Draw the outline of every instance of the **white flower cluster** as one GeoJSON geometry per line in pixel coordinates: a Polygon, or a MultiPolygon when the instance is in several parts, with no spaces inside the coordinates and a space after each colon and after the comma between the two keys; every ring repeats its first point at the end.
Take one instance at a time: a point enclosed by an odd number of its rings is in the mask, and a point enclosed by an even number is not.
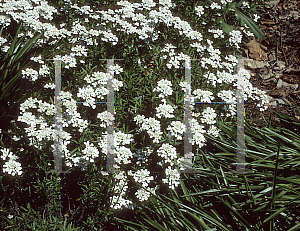
{"type": "MultiPolygon", "coordinates": [[[[171,69],[173,65],[176,69],[180,68],[180,60],[184,60],[184,61],[188,58],[190,57],[186,55],[181,52],[180,54],[171,56],[171,57],[168,63],[166,64],[167,68],[171,69]]],[[[175,51],[171,52],[174,53],[174,52],[175,51]]]]}
{"type": "Polygon", "coordinates": [[[99,118],[102,123],[101,122],[100,127],[106,128],[108,123],[108,116],[109,118],[109,124],[112,124],[112,121],[115,120],[114,116],[110,113],[106,111],[103,112],[98,114],[97,117],[98,118],[99,118]],[[109,115],[109,116],[106,115],[110,114],[109,115]]]}
{"type": "Polygon", "coordinates": [[[150,176],[150,171],[146,169],[139,169],[141,170],[137,170],[135,173],[131,173],[131,172],[128,174],[132,175],[135,181],[142,184],[143,187],[148,187],[149,184],[152,179],[153,181],[154,177],[152,176],[150,176]]]}
{"type": "Polygon", "coordinates": [[[111,202],[111,203],[110,207],[116,210],[121,209],[123,206],[128,207],[132,204],[132,201],[124,199],[124,197],[128,188],[128,185],[127,178],[124,171],[119,171],[115,177],[118,181],[119,180],[115,185],[114,188],[114,192],[119,195],[117,196],[115,195],[110,198],[111,202]]]}
{"type": "Polygon", "coordinates": [[[177,159],[177,155],[176,148],[171,145],[167,143],[164,143],[157,151],[157,155],[163,158],[164,158],[166,163],[170,163],[170,166],[172,166],[175,164],[171,161],[175,161],[177,159]]]}
{"type": "Polygon", "coordinates": [[[155,7],[156,5],[155,1],[154,3],[153,0],[142,0],[142,4],[141,4],[143,8],[147,9],[148,10],[152,9],[151,8],[151,7],[155,7]]]}
{"type": "Polygon", "coordinates": [[[213,29],[208,29],[208,32],[214,33],[214,38],[224,38],[223,31],[224,30],[216,29],[217,30],[213,29]]]}
{"type": "Polygon", "coordinates": [[[56,55],[54,59],[57,60],[63,60],[61,61],[67,64],[65,67],[65,68],[69,69],[71,67],[76,67],[76,59],[74,57],[67,55],[62,56],[60,55],[56,55]]]}
{"type": "Polygon", "coordinates": [[[44,64],[44,60],[43,62],[42,58],[40,54],[39,56],[35,57],[34,56],[29,59],[33,61],[34,61],[41,64],[44,64]]]}
{"type": "Polygon", "coordinates": [[[55,83],[48,83],[44,85],[44,89],[45,88],[55,89],[55,83]]]}
{"type": "MultiPolygon", "coordinates": [[[[10,25],[11,21],[11,20],[9,16],[1,15],[0,16],[0,24],[4,26],[4,28],[8,27],[10,25]]],[[[4,10],[0,9],[0,12],[4,10]]]]}
{"type": "Polygon", "coordinates": [[[39,12],[40,16],[44,17],[47,20],[53,20],[53,16],[52,18],[53,13],[57,13],[58,12],[57,9],[52,6],[49,6],[47,2],[45,1],[40,1],[40,5],[36,7],[35,8],[34,10],[39,12]]]}
{"type": "Polygon", "coordinates": [[[254,16],[254,19],[253,19],[256,23],[260,17],[260,16],[256,14],[252,15],[254,16]]]}
{"type": "Polygon", "coordinates": [[[176,6],[176,5],[174,2],[173,4],[171,0],[159,0],[159,4],[165,6],[163,7],[171,8],[176,6]]]}
{"type": "Polygon", "coordinates": [[[212,10],[215,9],[221,9],[221,6],[215,2],[213,2],[210,7],[212,10]]]}
{"type": "Polygon", "coordinates": [[[26,70],[22,70],[22,78],[25,79],[25,78],[29,80],[30,81],[36,81],[38,78],[38,72],[35,70],[31,68],[27,68],[26,70]],[[29,77],[31,78],[26,78],[29,77]]]}
{"type": "Polygon", "coordinates": [[[99,157],[99,151],[95,146],[94,144],[87,141],[88,142],[84,142],[84,143],[86,147],[80,154],[81,155],[74,157],[73,155],[72,159],[67,162],[66,163],[67,166],[72,167],[73,165],[77,166],[81,166],[83,165],[85,169],[87,165],[87,163],[91,162],[95,162],[94,161],[95,158],[99,157]],[[72,161],[73,163],[70,162],[72,161]]]}
{"type": "Polygon", "coordinates": [[[18,157],[11,152],[6,148],[2,148],[4,149],[0,149],[0,150],[2,153],[1,158],[7,162],[3,165],[3,172],[7,172],[9,174],[13,176],[17,175],[21,175],[22,174],[22,170],[21,163],[17,162],[18,157]]]}
{"type": "Polygon", "coordinates": [[[230,90],[223,90],[217,94],[219,98],[220,97],[221,98],[223,102],[232,103],[235,101],[236,101],[236,97],[235,97],[233,92],[230,90]]]}
{"type": "Polygon", "coordinates": [[[197,52],[199,52],[202,57],[203,53],[204,49],[205,51],[205,47],[203,47],[200,43],[196,42],[194,43],[193,44],[192,42],[191,47],[193,47],[197,48],[197,52]]]}
{"type": "Polygon", "coordinates": [[[226,3],[231,3],[233,1],[231,0],[221,0],[221,4],[224,5],[228,4],[226,3]]]}
{"type": "Polygon", "coordinates": [[[123,164],[128,164],[132,162],[130,161],[132,160],[128,159],[133,157],[133,155],[130,149],[125,147],[121,147],[117,146],[116,149],[117,158],[115,158],[115,162],[118,164],[122,164],[120,163],[123,162],[123,164]]]}
{"type": "Polygon", "coordinates": [[[196,141],[196,143],[200,148],[204,146],[204,142],[206,141],[204,136],[203,133],[205,133],[204,126],[199,124],[197,120],[193,118],[192,118],[190,122],[191,126],[191,131],[193,135],[193,137],[191,141],[192,145],[194,145],[196,141]]]}
{"type": "Polygon", "coordinates": [[[194,94],[196,99],[201,99],[199,100],[203,103],[207,103],[214,99],[213,95],[212,97],[213,93],[212,92],[205,90],[197,89],[193,91],[193,95],[194,94]]]}
{"type": "Polygon", "coordinates": [[[236,30],[231,31],[229,34],[231,37],[229,39],[230,45],[235,45],[238,49],[240,48],[239,43],[240,45],[242,40],[242,36],[243,36],[241,32],[236,30]]]}
{"type": "Polygon", "coordinates": [[[247,2],[243,1],[242,4],[243,8],[244,7],[250,8],[249,2],[247,2]]]}
{"type": "Polygon", "coordinates": [[[179,178],[180,180],[180,174],[177,169],[172,169],[171,166],[167,166],[169,167],[165,170],[166,176],[166,178],[161,180],[163,181],[161,182],[168,184],[171,189],[175,190],[175,186],[176,188],[180,183],[179,178]]]}
{"type": "MultiPolygon", "coordinates": [[[[261,102],[256,106],[260,107],[260,111],[263,111],[267,109],[268,107],[265,105],[269,102],[267,94],[263,91],[253,87],[249,80],[250,80],[250,73],[249,71],[244,69],[240,69],[237,75],[238,77],[238,81],[242,79],[243,80],[243,84],[242,85],[244,94],[244,98],[245,102],[248,98],[251,98],[255,100],[261,100],[261,102]]],[[[232,86],[237,87],[238,83],[239,82],[235,82],[232,86]]]]}
{"type": "MultiPolygon", "coordinates": [[[[202,67],[211,71],[213,81],[224,82],[230,82],[234,77],[221,72],[217,73],[216,77],[210,69],[226,67],[231,74],[236,64],[233,59],[230,63],[222,62],[218,49],[214,49],[210,40],[206,39],[205,42],[209,45],[200,44],[202,37],[201,33],[194,31],[188,22],[182,20],[178,17],[174,17],[169,9],[171,5],[171,1],[167,0],[161,0],[159,3],[165,7],[160,7],[159,11],[150,8],[156,5],[152,0],[143,0],[141,4],[137,3],[132,4],[127,1],[119,1],[117,5],[125,6],[120,10],[96,11],[97,15],[89,6],[84,6],[80,8],[75,5],[71,6],[90,18],[86,21],[101,17],[104,21],[99,28],[105,28],[108,22],[112,22],[116,31],[123,31],[129,34],[137,34],[141,40],[149,38],[148,34],[152,33],[156,35],[151,24],[161,23],[179,30],[179,34],[196,41],[191,42],[191,47],[197,48],[197,52],[204,53],[205,50],[209,51],[208,58],[204,58],[201,62],[202,67]],[[144,10],[142,9],[151,10],[146,17],[139,13],[135,14],[135,10],[144,10]],[[134,19],[134,24],[127,22],[125,18],[134,19]],[[142,29],[135,27],[139,25],[142,29]]],[[[82,47],[73,48],[73,52],[83,53],[87,51],[84,45],[90,45],[97,44],[95,39],[102,35],[101,39],[114,45],[118,42],[118,37],[113,34],[111,30],[93,30],[87,31],[85,24],[81,24],[79,19],[75,21],[71,31],[62,28],[59,30],[51,23],[42,23],[39,19],[40,15],[47,19],[51,18],[51,12],[57,12],[44,1],[32,0],[38,7],[33,7],[30,1],[7,1],[3,4],[0,4],[0,11],[5,13],[4,17],[0,16],[0,23],[11,20],[6,16],[10,16],[18,23],[23,22],[28,32],[27,36],[31,37],[36,32],[45,32],[45,39],[40,39],[35,43],[35,47],[42,46],[43,42],[50,44],[55,44],[58,39],[69,37],[68,42],[72,45],[79,40],[82,47]]],[[[31,142],[47,138],[48,141],[55,136],[54,126],[48,128],[42,117],[36,118],[29,112],[24,113],[26,107],[38,108],[38,112],[44,112],[48,115],[53,115],[54,111],[54,105],[47,104],[36,100],[31,99],[23,104],[21,120],[31,125],[26,131],[31,137],[31,142]],[[40,126],[40,130],[37,129],[37,124],[40,126]],[[38,107],[35,103],[39,103],[38,107]]],[[[76,101],[72,100],[72,95],[66,93],[61,97],[64,99],[63,106],[68,107],[63,115],[72,118],[68,121],[63,117],[63,128],[72,123],[74,127],[80,127],[79,131],[81,132],[88,126],[86,121],[80,119],[80,115],[77,111],[76,101]]],[[[142,129],[149,130],[151,137],[158,143],[162,133],[160,130],[160,123],[152,118],[146,119],[141,115],[136,121],[143,122],[142,129]]],[[[168,68],[174,67],[179,68],[180,60],[185,60],[188,56],[181,53],[177,57],[173,48],[177,48],[170,44],[161,52],[168,52],[163,58],[171,57],[168,64],[168,68]]],[[[203,134],[205,132],[195,119],[193,121],[192,132],[194,133],[193,142],[202,147],[205,141],[203,134]]],[[[119,147],[119,138],[115,138],[115,145],[116,151],[120,157],[117,164],[124,163],[128,163],[131,154],[127,149],[119,147]]],[[[88,87],[86,91],[82,90],[81,94],[85,96],[90,96],[90,103],[95,102],[91,98],[94,96],[106,95],[107,89],[103,88],[99,90],[97,86],[98,82],[90,80],[91,85],[96,89],[94,95],[88,87]]],[[[56,55],[56,59],[61,59],[67,64],[66,68],[76,67],[76,61],[77,55],[65,54],[65,56],[56,55]]],[[[174,169],[168,168],[166,172],[170,189],[177,185],[179,177],[174,169]]],[[[125,194],[122,192],[122,196],[112,198],[114,208],[128,207],[131,202],[122,198],[125,194]]],[[[172,87],[166,82],[162,82],[162,86],[158,86],[157,91],[162,91],[161,98],[172,94],[172,87]]],[[[68,161],[72,161],[72,156],[67,157],[69,153],[67,146],[70,135],[63,131],[61,135],[64,140],[62,149],[64,151],[68,161]]],[[[92,145],[86,144],[85,153],[91,157],[96,157],[97,153],[92,145]]],[[[229,43],[238,45],[241,41],[241,37],[237,32],[232,34],[229,43]]],[[[251,84],[245,83],[245,89],[249,96],[252,92],[263,98],[261,92],[253,90],[251,84]]],[[[135,194],[140,200],[146,200],[148,193],[141,189],[135,194]]],[[[182,124],[175,123],[172,132],[179,138],[178,134],[183,134],[178,131],[182,124]]],[[[157,115],[167,114],[167,110],[171,111],[171,107],[161,107],[158,111],[157,115]]],[[[120,180],[119,184],[126,189],[125,183],[126,179],[125,175],[120,175],[116,178],[120,180]]],[[[204,8],[200,6],[195,10],[200,18],[204,13],[204,8]]],[[[212,126],[207,132],[214,135],[218,133],[216,127],[212,126]]],[[[103,83],[106,77],[94,73],[93,77],[102,79],[99,81],[103,83]]],[[[107,140],[99,144],[102,149],[107,151],[107,140]]],[[[220,5],[214,2],[211,6],[212,9],[220,9],[220,5]]],[[[114,87],[122,86],[122,83],[114,80],[114,87]]],[[[42,67],[41,75],[47,73],[46,67],[42,67]]],[[[44,87],[54,88],[53,83],[48,83],[44,87]]],[[[8,52],[9,46],[5,46],[1,49],[5,52],[8,52]]],[[[33,75],[33,80],[37,78],[37,72],[31,71],[33,75]]],[[[221,32],[214,33],[222,39],[221,32]]],[[[129,141],[129,138],[123,138],[125,143],[129,141]]],[[[205,118],[206,122],[210,123],[210,118],[205,118]]],[[[221,0],[221,4],[225,4],[225,0],[221,0]]],[[[104,114],[102,116],[103,122],[105,119],[104,114]]],[[[39,63],[42,59],[36,59],[39,63]]],[[[35,144],[36,148],[41,146],[35,144]]],[[[61,27],[66,26],[61,23],[61,27]]],[[[208,117],[206,113],[203,117],[208,117]]],[[[163,180],[167,183],[167,178],[163,180]]]]}
{"type": "Polygon", "coordinates": [[[163,92],[158,96],[161,98],[163,98],[167,96],[168,95],[172,95],[173,91],[171,85],[172,87],[172,85],[171,81],[167,80],[163,80],[165,79],[158,81],[158,86],[153,90],[156,92],[163,92]]]}
{"type": "Polygon", "coordinates": [[[210,135],[217,137],[219,133],[221,130],[216,127],[217,126],[211,125],[208,131],[207,130],[208,134],[212,134],[210,135]]]}
{"type": "Polygon", "coordinates": [[[39,76],[44,76],[44,77],[48,74],[50,74],[49,67],[46,65],[42,65],[42,66],[39,70],[39,76]]]}
{"type": "Polygon", "coordinates": [[[7,40],[7,39],[2,37],[0,37],[0,46],[1,46],[8,41],[7,40]]]}
{"type": "Polygon", "coordinates": [[[197,6],[196,8],[195,6],[196,13],[200,18],[204,13],[204,7],[202,6],[197,6]]]}
{"type": "Polygon", "coordinates": [[[121,74],[119,73],[123,72],[123,68],[117,64],[113,65],[115,66],[110,66],[109,68],[109,72],[114,72],[112,73],[121,74]]]}
{"type": "Polygon", "coordinates": [[[161,118],[162,114],[165,118],[174,118],[174,115],[172,113],[174,112],[174,108],[170,105],[165,103],[167,102],[164,99],[164,104],[160,104],[156,109],[157,113],[156,114],[158,118],[161,118]]]}
{"type": "Polygon", "coordinates": [[[142,125],[139,131],[146,130],[150,137],[150,138],[154,138],[153,143],[159,143],[160,138],[161,140],[161,134],[162,136],[163,132],[161,132],[161,126],[159,121],[154,119],[155,118],[146,118],[143,116],[137,115],[134,119],[138,124],[142,123],[142,125]]]}
{"type": "Polygon", "coordinates": [[[177,139],[182,140],[182,136],[181,135],[183,135],[183,134],[186,130],[185,124],[181,123],[183,122],[177,121],[172,121],[170,126],[168,126],[167,131],[168,129],[171,133],[171,135],[176,137],[177,139]],[[179,133],[180,135],[178,135],[179,133]]]}
{"type": "Polygon", "coordinates": [[[139,188],[135,194],[138,199],[142,202],[148,200],[151,195],[151,193],[155,195],[155,188],[148,188],[149,191],[144,190],[146,189],[141,188],[140,190],[139,188]]]}
{"type": "Polygon", "coordinates": [[[203,118],[201,118],[202,123],[212,124],[216,123],[216,119],[215,121],[217,115],[218,114],[216,114],[214,109],[210,107],[208,107],[205,109],[204,110],[202,114],[203,118]]]}
{"type": "Polygon", "coordinates": [[[83,56],[81,55],[87,56],[87,49],[83,46],[79,45],[75,45],[77,46],[71,48],[72,51],[77,53],[72,53],[69,55],[74,56],[83,56]]]}
{"type": "MultiPolygon", "coordinates": [[[[122,145],[130,144],[133,140],[132,137],[134,136],[131,134],[124,134],[124,133],[120,131],[116,133],[114,130],[113,139],[114,147],[116,148],[122,145]]],[[[103,153],[106,155],[107,155],[107,146],[108,138],[107,131],[101,136],[103,137],[99,138],[98,144],[101,148],[103,153]]],[[[120,150],[119,148],[118,150],[120,150]]],[[[118,156],[117,157],[118,159],[118,156]]]]}
{"type": "MultiPolygon", "coordinates": [[[[18,118],[18,121],[26,123],[30,125],[30,127],[25,129],[27,136],[31,138],[30,141],[30,146],[34,145],[37,148],[42,148],[41,141],[45,138],[49,141],[54,139],[56,135],[55,125],[53,124],[49,127],[44,121],[43,116],[38,119],[30,112],[24,112],[30,108],[38,108],[38,113],[46,113],[46,115],[54,115],[55,111],[55,105],[47,103],[34,99],[30,98],[20,105],[21,114],[18,118]],[[40,124],[40,128],[38,129],[36,124],[40,124]],[[36,103],[40,104],[37,107],[36,103]]],[[[74,127],[80,127],[79,131],[82,132],[87,127],[88,123],[87,121],[81,119],[80,115],[77,111],[77,107],[76,102],[71,98],[71,94],[69,93],[62,92],[61,97],[66,100],[62,101],[63,105],[67,107],[66,112],[72,119],[68,121],[64,118],[62,118],[62,127],[68,127],[72,123],[74,127]]],[[[70,142],[71,135],[64,131],[60,131],[60,136],[62,140],[62,148],[68,161],[72,160],[69,150],[68,151],[67,146],[70,142]]],[[[51,145],[54,150],[55,146],[51,145]]]]}
{"type": "Polygon", "coordinates": [[[110,32],[101,31],[100,34],[101,32],[104,36],[104,37],[100,39],[106,42],[112,42],[112,45],[116,45],[118,42],[118,37],[112,33],[110,32]]]}
{"type": "MultiPolygon", "coordinates": [[[[83,79],[88,82],[87,83],[91,84],[86,87],[80,88],[79,87],[79,92],[77,93],[77,97],[79,97],[83,98],[85,102],[82,104],[85,106],[92,106],[93,109],[97,108],[96,107],[95,103],[96,101],[95,97],[100,98],[101,100],[105,98],[103,96],[108,94],[109,92],[107,88],[101,85],[107,84],[109,74],[101,72],[96,72],[91,75],[94,77],[90,77],[90,75],[88,75],[83,79]]],[[[124,86],[122,82],[115,79],[113,79],[113,85],[114,90],[119,91],[119,87],[120,87],[124,86]]],[[[117,65],[111,69],[114,71],[118,74],[121,72],[123,72],[123,68],[119,68],[121,66],[117,65]]]]}

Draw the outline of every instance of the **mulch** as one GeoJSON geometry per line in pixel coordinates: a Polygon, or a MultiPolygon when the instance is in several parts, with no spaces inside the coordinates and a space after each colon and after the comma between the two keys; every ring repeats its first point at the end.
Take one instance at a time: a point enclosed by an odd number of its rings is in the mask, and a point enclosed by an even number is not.
{"type": "MultiPolygon", "coordinates": [[[[293,105],[300,107],[300,34],[300,2],[295,0],[294,1],[286,0],[278,0],[266,3],[258,9],[260,18],[257,24],[263,32],[265,36],[264,40],[257,39],[256,41],[260,46],[260,52],[266,56],[259,56],[251,54],[249,46],[245,46],[245,52],[243,56],[246,58],[251,58],[259,63],[258,68],[255,68],[245,65],[245,68],[251,71],[251,76],[250,81],[254,87],[265,91],[271,100],[270,107],[262,113],[268,122],[272,115],[271,126],[277,127],[280,126],[285,128],[286,124],[280,123],[279,117],[272,110],[282,113],[300,122],[300,114],[295,110],[287,105],[281,98],[282,96],[293,105]]],[[[253,119],[252,125],[258,128],[267,127],[259,109],[251,102],[245,102],[246,119],[253,119]]],[[[287,126],[299,135],[300,133],[299,128],[287,126]]]]}

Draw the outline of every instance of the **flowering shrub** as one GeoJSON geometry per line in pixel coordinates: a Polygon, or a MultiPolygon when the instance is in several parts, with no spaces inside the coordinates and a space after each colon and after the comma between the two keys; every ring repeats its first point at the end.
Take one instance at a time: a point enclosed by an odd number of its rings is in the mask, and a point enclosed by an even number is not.
{"type": "MultiPolygon", "coordinates": [[[[187,83],[183,82],[181,77],[165,77],[167,72],[182,68],[185,60],[197,57],[202,59],[198,64],[192,64],[193,68],[202,68],[202,77],[207,81],[206,89],[195,88],[191,100],[194,104],[195,100],[208,103],[215,99],[219,101],[234,102],[236,98],[233,90],[236,86],[238,75],[234,74],[238,59],[233,55],[225,55],[214,45],[224,41],[238,49],[242,43],[243,33],[237,29],[225,35],[218,25],[209,26],[214,29],[198,31],[186,21],[172,14],[171,8],[176,6],[169,0],[160,1],[158,10],[153,8],[157,6],[153,0],[142,0],[140,4],[120,0],[117,4],[121,9],[102,11],[86,6],[80,7],[76,4],[69,4],[75,15],[85,15],[85,20],[76,19],[70,24],[72,29],[68,31],[66,23],[61,23],[59,30],[55,25],[43,22],[38,19],[49,20],[60,14],[56,8],[40,1],[5,1],[0,5],[2,10],[5,9],[5,17],[1,17],[1,24],[6,28],[11,16],[17,23],[24,21],[26,30],[44,32],[44,40],[40,39],[33,47],[43,47],[45,42],[55,51],[55,55],[31,57],[32,61],[42,65],[39,70],[27,69],[22,71],[22,76],[33,82],[38,82],[46,89],[55,89],[50,71],[51,67],[45,64],[46,58],[62,59],[62,74],[71,82],[72,78],[78,81],[64,87],[60,96],[62,100],[62,131],[61,135],[65,166],[71,170],[79,167],[85,171],[91,163],[95,163],[100,158],[105,159],[107,154],[107,132],[104,131],[108,122],[115,118],[106,111],[98,111],[96,102],[105,100],[108,91],[106,87],[109,75],[104,72],[91,69],[89,65],[96,64],[88,60],[96,50],[109,45],[116,52],[115,46],[122,42],[121,37],[125,35],[132,38],[132,46],[128,51],[132,52],[140,40],[153,54],[161,54],[166,63],[161,60],[156,62],[158,67],[149,76],[153,79],[152,84],[156,87],[147,92],[155,101],[152,106],[155,112],[154,117],[147,117],[139,112],[145,112],[137,107],[138,113],[135,113],[133,120],[140,129],[136,129],[140,135],[144,130],[152,142],[149,148],[142,141],[142,153],[134,152],[133,135],[120,128],[119,112],[124,112],[125,108],[116,104],[117,109],[114,135],[115,173],[114,195],[110,199],[110,207],[115,209],[139,207],[128,195],[130,181],[133,180],[137,186],[135,196],[140,202],[144,202],[160,188],[159,176],[149,168],[153,161],[156,167],[160,166],[162,181],[169,189],[174,190],[180,183],[180,170],[182,170],[183,157],[179,150],[186,128],[181,118],[183,111],[177,102],[177,98],[183,98],[183,92],[186,91],[187,83]],[[175,37],[188,42],[189,49],[178,53],[178,46],[164,40],[169,32],[175,37]],[[90,106],[97,113],[95,117],[98,128],[92,132],[89,128],[93,123],[87,119],[90,106]],[[66,42],[64,50],[53,46],[63,37],[66,42]],[[79,113],[76,99],[84,102],[81,108],[83,112],[79,113]],[[78,62],[85,65],[86,69],[79,74],[78,62]],[[164,47],[154,46],[156,40],[164,47]],[[167,29],[166,31],[158,30],[159,26],[167,29]],[[95,23],[99,22],[100,17],[102,22],[91,28],[95,23]],[[155,155],[161,159],[155,163],[155,155]],[[213,40],[209,39],[210,32],[213,34],[213,40]],[[13,13],[19,9],[22,13],[13,13]],[[134,158],[138,158],[136,163],[133,163],[134,158]],[[129,165],[134,171],[128,169],[129,165]]],[[[55,106],[40,99],[49,93],[39,91],[41,97],[31,97],[21,104],[18,121],[28,125],[24,129],[27,138],[36,149],[50,152],[56,147],[52,144],[48,151],[44,146],[54,140],[56,131],[53,122],[55,106]]],[[[207,107],[201,112],[192,112],[191,129],[193,136],[191,143],[200,148],[206,145],[205,132],[217,137],[219,130],[215,125],[217,118],[216,108],[207,107]]],[[[116,74],[118,79],[114,79],[114,89],[122,94],[130,88],[127,83],[130,79],[128,67],[116,65],[108,71],[116,74]]],[[[249,73],[245,72],[245,97],[257,100],[262,111],[266,109],[265,93],[252,87],[249,81],[249,73]]],[[[10,157],[3,167],[3,173],[22,175],[20,163],[16,162],[17,156],[8,153],[8,149],[2,149],[3,157],[10,157]]],[[[217,9],[221,11],[229,1],[209,2],[209,5],[195,7],[194,13],[200,22],[206,11],[217,9]]],[[[236,106],[231,104],[227,116],[235,116],[236,106]]],[[[7,52],[6,40],[2,37],[1,48],[2,52],[7,52]]],[[[102,177],[107,177],[105,171],[102,177]]],[[[197,86],[197,79],[193,83],[197,86]]],[[[193,103],[192,110],[196,110],[193,103]]]]}

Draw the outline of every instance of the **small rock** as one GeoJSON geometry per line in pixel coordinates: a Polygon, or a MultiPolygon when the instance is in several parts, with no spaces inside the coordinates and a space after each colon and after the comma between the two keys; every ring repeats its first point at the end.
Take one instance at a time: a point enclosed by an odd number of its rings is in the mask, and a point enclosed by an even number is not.
{"type": "Polygon", "coordinates": [[[290,11],[290,16],[293,16],[296,21],[300,16],[300,13],[297,11],[290,11]]]}
{"type": "Polygon", "coordinates": [[[273,72],[274,75],[276,79],[278,79],[284,74],[277,72],[273,72]]]}
{"type": "MultiPolygon", "coordinates": [[[[276,99],[279,104],[287,105],[287,103],[285,103],[285,101],[281,99],[276,99]]],[[[289,101],[286,102],[291,103],[289,101]]]]}
{"type": "Polygon", "coordinates": [[[273,70],[281,70],[286,67],[285,62],[281,61],[278,60],[276,63],[277,66],[273,68],[275,69],[273,70]]]}
{"type": "Polygon", "coordinates": [[[266,74],[262,74],[261,77],[263,80],[266,80],[271,78],[272,76],[272,72],[270,69],[269,72],[266,74]]]}
{"type": "Polygon", "coordinates": [[[290,84],[285,82],[280,79],[279,79],[277,83],[276,89],[277,87],[278,89],[282,87],[287,87],[292,89],[295,90],[297,89],[299,85],[297,84],[290,84]]]}
{"type": "Polygon", "coordinates": [[[268,99],[269,103],[267,103],[268,107],[272,107],[273,108],[277,107],[277,103],[276,99],[268,95],[267,96],[267,101],[268,99]]]}
{"type": "Polygon", "coordinates": [[[256,69],[266,67],[264,66],[269,66],[269,63],[261,61],[251,60],[245,60],[245,64],[252,69],[256,69]]]}
{"type": "Polygon", "coordinates": [[[269,58],[269,62],[275,61],[276,60],[276,56],[273,52],[272,54],[270,54],[268,58],[269,58]]]}

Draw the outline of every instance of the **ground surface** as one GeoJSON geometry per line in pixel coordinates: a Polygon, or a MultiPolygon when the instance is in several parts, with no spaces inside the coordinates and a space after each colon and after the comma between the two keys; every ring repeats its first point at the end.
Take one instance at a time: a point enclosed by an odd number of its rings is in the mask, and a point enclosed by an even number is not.
{"type": "MultiPolygon", "coordinates": [[[[285,104],[281,97],[283,97],[293,105],[296,103],[300,108],[300,35],[300,2],[288,0],[277,0],[265,4],[259,8],[259,14],[260,18],[257,24],[265,35],[265,39],[261,40],[251,41],[245,49],[244,56],[253,59],[254,61],[245,62],[245,68],[251,70],[252,74],[250,81],[252,85],[262,90],[266,91],[271,100],[271,105],[267,111],[262,113],[268,121],[272,114],[272,125],[284,125],[279,123],[278,116],[272,110],[282,113],[300,122],[300,114],[285,104]]],[[[266,125],[259,110],[250,103],[245,103],[246,118],[254,119],[252,125],[260,128],[266,125]]],[[[299,129],[291,128],[295,133],[300,134],[299,129]]]]}

